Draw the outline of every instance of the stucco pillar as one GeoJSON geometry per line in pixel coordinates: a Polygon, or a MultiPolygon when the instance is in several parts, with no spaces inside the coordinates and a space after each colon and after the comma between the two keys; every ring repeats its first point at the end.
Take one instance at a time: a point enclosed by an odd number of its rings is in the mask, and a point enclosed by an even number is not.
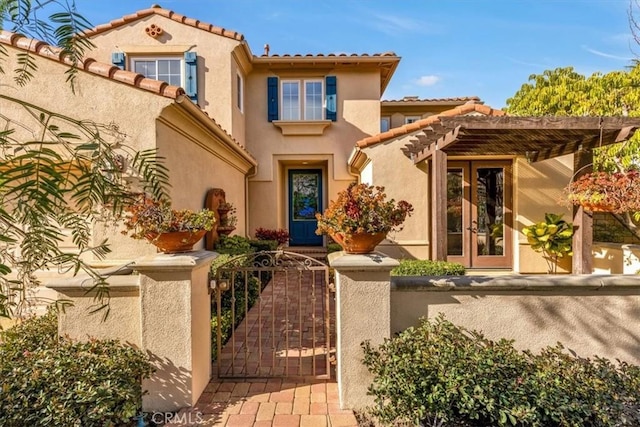
{"type": "Polygon", "coordinates": [[[172,255],[160,254],[139,259],[135,263],[133,267],[140,275],[140,294],[141,308],[140,315],[142,347],[152,359],[156,371],[151,378],[143,382],[143,388],[149,392],[143,398],[143,410],[148,411],[172,411],[194,405],[210,380],[211,372],[211,315],[209,290],[209,278],[210,264],[217,254],[202,250],[181,255],[172,255]]]}
{"type": "Polygon", "coordinates": [[[341,409],[359,409],[373,404],[373,398],[367,395],[367,389],[372,380],[372,376],[362,362],[363,357],[362,342],[369,339],[373,345],[381,344],[384,339],[390,337],[390,270],[400,263],[379,252],[363,255],[348,255],[341,251],[329,255],[330,266],[335,269],[336,288],[337,374],[341,409]]]}

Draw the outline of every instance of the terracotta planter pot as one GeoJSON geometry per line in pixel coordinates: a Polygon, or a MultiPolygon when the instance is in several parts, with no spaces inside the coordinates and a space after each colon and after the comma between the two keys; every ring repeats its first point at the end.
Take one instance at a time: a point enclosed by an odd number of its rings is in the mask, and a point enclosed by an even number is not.
{"type": "Polygon", "coordinates": [[[163,253],[174,253],[187,252],[193,250],[193,245],[199,241],[205,234],[207,230],[200,230],[192,232],[188,231],[178,232],[156,233],[149,233],[145,237],[163,253]]]}
{"type": "Polygon", "coordinates": [[[217,233],[220,235],[228,235],[233,231],[234,231],[236,227],[232,226],[220,226],[216,228],[217,233]]]}
{"type": "Polygon", "coordinates": [[[386,237],[386,233],[359,233],[353,234],[346,238],[343,234],[338,233],[330,236],[348,253],[353,254],[364,254],[373,252],[378,244],[386,237]]]}

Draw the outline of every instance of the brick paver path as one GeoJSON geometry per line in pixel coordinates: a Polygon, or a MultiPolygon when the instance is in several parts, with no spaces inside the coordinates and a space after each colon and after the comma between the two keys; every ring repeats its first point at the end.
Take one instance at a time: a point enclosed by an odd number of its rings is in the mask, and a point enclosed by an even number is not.
{"type": "MultiPolygon", "coordinates": [[[[256,375],[260,374],[287,375],[281,378],[257,379],[214,379],[206,388],[196,406],[178,414],[178,422],[170,426],[223,426],[227,427],[246,426],[301,427],[358,427],[352,410],[340,410],[337,383],[333,380],[314,379],[310,376],[315,370],[315,376],[327,374],[324,352],[326,345],[324,330],[324,293],[326,285],[321,274],[304,271],[302,275],[302,287],[298,286],[297,273],[289,273],[288,277],[280,274],[264,289],[259,300],[236,330],[235,339],[229,341],[222,351],[222,371],[228,375],[231,371],[231,361],[233,357],[235,374],[256,375]]],[[[334,294],[330,293],[330,322],[331,346],[330,351],[334,351],[335,335],[334,294]]],[[[214,376],[218,367],[214,362],[214,376]]]]}
{"type": "Polygon", "coordinates": [[[327,296],[323,270],[310,271],[306,270],[296,271],[276,271],[272,279],[262,292],[260,297],[243,321],[239,324],[234,333],[221,352],[221,377],[282,376],[289,377],[318,377],[327,376],[327,344],[325,322],[330,322],[333,331],[335,315],[326,316],[325,303],[330,303],[330,313],[334,310],[333,293],[327,296]]]}
{"type": "Polygon", "coordinates": [[[337,384],[332,381],[317,380],[309,383],[294,383],[281,379],[239,381],[238,382],[226,382],[214,381],[209,384],[196,406],[178,415],[185,422],[172,424],[176,426],[214,426],[237,427],[253,426],[294,427],[357,427],[357,422],[352,411],[339,409],[337,384]]]}

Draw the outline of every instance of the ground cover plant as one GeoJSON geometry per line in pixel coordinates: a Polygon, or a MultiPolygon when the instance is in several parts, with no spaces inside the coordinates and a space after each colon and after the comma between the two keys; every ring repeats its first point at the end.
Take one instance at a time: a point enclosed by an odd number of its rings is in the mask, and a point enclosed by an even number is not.
{"type": "Polygon", "coordinates": [[[91,340],[87,342],[75,342],[69,339],[58,337],[56,312],[50,311],[44,316],[30,319],[0,334],[0,376],[2,383],[0,390],[0,427],[49,426],[115,426],[130,425],[131,420],[140,412],[143,392],[140,379],[149,377],[152,372],[152,366],[144,353],[132,347],[113,340],[91,340]]]}
{"type": "Polygon", "coordinates": [[[418,327],[408,329],[377,347],[364,343],[364,363],[375,379],[369,389],[377,404],[370,411],[383,423],[408,422],[415,425],[455,425],[478,426],[640,426],[640,367],[622,362],[618,364],[602,358],[585,359],[569,355],[560,344],[543,349],[540,353],[516,350],[510,340],[491,341],[478,332],[456,326],[441,316],[433,320],[423,319],[418,327]]]}
{"type": "Polygon", "coordinates": [[[464,275],[466,271],[465,267],[461,264],[444,261],[424,260],[411,260],[405,259],[400,261],[399,259],[400,265],[391,270],[391,276],[447,276],[464,275]]]}

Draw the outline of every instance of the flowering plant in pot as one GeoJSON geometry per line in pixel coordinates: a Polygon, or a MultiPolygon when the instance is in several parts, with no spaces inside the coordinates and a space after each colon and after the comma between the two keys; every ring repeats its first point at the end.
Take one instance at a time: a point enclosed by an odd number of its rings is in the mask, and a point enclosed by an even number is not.
{"type": "Polygon", "coordinates": [[[605,211],[619,213],[640,211],[640,173],[634,169],[629,171],[610,173],[601,171],[589,173],[570,183],[565,189],[565,195],[571,204],[583,206],[586,210],[597,211],[605,211]]]}
{"type": "Polygon", "coordinates": [[[400,231],[406,218],[412,214],[413,208],[411,204],[403,200],[396,203],[394,199],[388,200],[383,187],[352,183],[346,190],[339,192],[336,200],[332,200],[323,214],[315,214],[318,221],[317,234],[328,234],[349,253],[364,253],[371,252],[386,236],[389,231],[400,231]],[[358,241],[362,238],[371,239],[367,247],[360,248],[358,241]]]}
{"type": "Polygon", "coordinates": [[[206,209],[195,211],[187,209],[177,210],[171,208],[171,204],[166,200],[155,200],[146,196],[142,196],[126,208],[123,235],[127,234],[136,239],[146,239],[158,247],[161,251],[169,253],[174,252],[182,252],[191,250],[194,244],[202,238],[206,232],[211,230],[216,222],[214,212],[206,209]]]}

